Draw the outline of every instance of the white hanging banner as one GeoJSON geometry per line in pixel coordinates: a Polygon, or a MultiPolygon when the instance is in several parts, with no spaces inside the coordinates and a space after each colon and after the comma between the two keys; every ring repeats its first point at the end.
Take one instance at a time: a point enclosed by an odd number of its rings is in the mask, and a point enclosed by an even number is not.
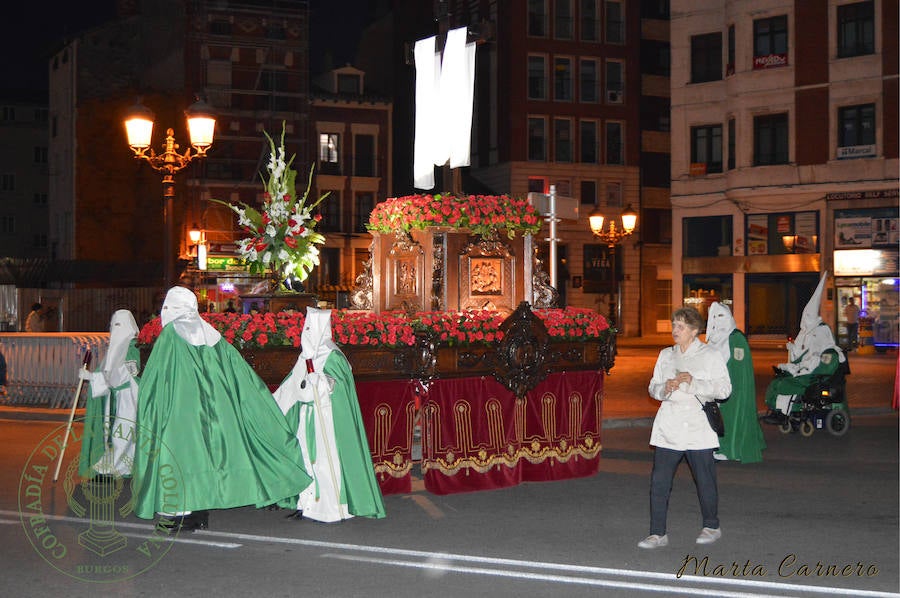
{"type": "Polygon", "coordinates": [[[414,153],[414,184],[416,188],[429,189],[434,187],[433,165],[442,166],[449,161],[451,168],[470,165],[470,154],[475,72],[475,43],[466,43],[468,32],[466,27],[449,30],[442,58],[439,54],[434,54],[435,37],[418,41],[415,46],[416,77],[416,129],[414,153]],[[433,81],[433,86],[429,88],[428,81],[433,81]],[[435,60],[428,60],[429,53],[435,60]]]}
{"type": "Polygon", "coordinates": [[[434,143],[441,135],[434,129],[439,121],[438,85],[440,78],[440,69],[439,54],[435,53],[436,38],[434,36],[416,42],[414,52],[416,71],[416,105],[413,176],[414,174],[414,187],[422,189],[430,189],[434,187],[434,159],[437,152],[434,143]]]}

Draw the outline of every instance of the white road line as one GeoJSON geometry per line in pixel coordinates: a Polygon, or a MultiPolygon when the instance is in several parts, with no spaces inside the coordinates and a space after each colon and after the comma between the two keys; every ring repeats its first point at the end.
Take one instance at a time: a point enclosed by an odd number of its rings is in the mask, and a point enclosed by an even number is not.
{"type": "MultiPolygon", "coordinates": [[[[285,544],[335,550],[368,553],[422,559],[422,563],[411,563],[407,561],[397,561],[398,565],[410,563],[404,566],[419,566],[428,561],[444,562],[449,561],[536,570],[559,571],[592,575],[604,575],[647,579],[679,584],[690,583],[701,585],[736,586],[758,589],[767,588],[785,592],[879,598],[900,598],[900,593],[753,580],[687,575],[677,578],[674,573],[668,573],[555,563],[549,563],[451,553],[445,553],[294,538],[212,530],[204,530],[192,533],[190,539],[179,536],[176,540],[186,543],[217,545],[214,541],[204,539],[213,536],[247,542],[285,544]]],[[[501,569],[484,569],[484,571],[498,571],[497,575],[550,575],[546,574],[519,572],[501,569]]],[[[153,524],[117,522],[117,526],[153,530],[153,524]]],[[[83,523],[83,518],[45,514],[44,518],[83,523]]],[[[19,517],[19,512],[0,510],[0,515],[19,517]]],[[[223,547],[240,547],[237,543],[233,545],[221,543],[223,547]]],[[[720,589],[710,595],[723,595],[720,589]]],[[[692,591],[697,594],[701,589],[696,587],[692,591]]],[[[660,586],[644,584],[651,588],[660,586]]],[[[461,566],[460,571],[467,569],[461,566]]]]}
{"type": "Polygon", "coordinates": [[[662,592],[668,595],[677,594],[685,594],[695,596],[712,596],[724,598],[783,598],[783,595],[774,595],[751,592],[725,591],[717,589],[677,586],[669,584],[656,584],[609,580],[541,573],[470,567],[439,563],[417,562],[357,556],[324,554],[325,558],[366,562],[378,564],[433,570],[437,572],[452,572],[485,575],[534,581],[540,581],[626,589],[635,591],[662,592]]]}

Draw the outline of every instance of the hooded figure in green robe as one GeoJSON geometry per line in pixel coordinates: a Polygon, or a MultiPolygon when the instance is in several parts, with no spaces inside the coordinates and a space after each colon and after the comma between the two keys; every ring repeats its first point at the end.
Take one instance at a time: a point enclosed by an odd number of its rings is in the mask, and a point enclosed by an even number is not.
{"type": "MultiPolygon", "coordinates": [[[[192,512],[252,505],[263,507],[297,495],[312,482],[304,469],[302,452],[293,430],[288,427],[268,388],[236,349],[199,315],[196,296],[189,289],[174,286],[167,294],[161,313],[162,332],[156,341],[143,373],[138,408],[138,444],[135,453],[134,478],[136,516],[149,519],[157,513],[181,517],[192,512]]],[[[190,528],[205,527],[206,519],[190,528]]]]}
{"type": "Polygon", "coordinates": [[[91,372],[84,368],[78,368],[79,377],[90,384],[90,393],[86,405],[84,431],[79,463],[79,475],[87,479],[96,475],[131,476],[134,453],[134,424],[136,416],[139,385],[140,355],[135,343],[139,329],[131,312],[123,309],[115,311],[111,319],[109,343],[106,354],[99,370],[91,372]]]}
{"type": "Polygon", "coordinates": [[[707,343],[724,357],[732,385],[731,397],[720,406],[725,426],[725,436],[719,439],[720,448],[714,456],[720,460],[732,460],[747,463],[762,461],[762,452],[766,447],[756,408],[756,391],[753,364],[749,345],[746,336],[738,328],[731,312],[725,305],[715,302],[710,305],[706,334],[707,343]]]}
{"type": "Polygon", "coordinates": [[[333,522],[357,516],[384,518],[385,511],[381,492],[374,475],[374,468],[349,362],[332,339],[331,311],[308,307],[301,338],[301,353],[292,371],[273,395],[300,443],[306,469],[315,480],[298,496],[295,516],[326,522],[333,522]]]}

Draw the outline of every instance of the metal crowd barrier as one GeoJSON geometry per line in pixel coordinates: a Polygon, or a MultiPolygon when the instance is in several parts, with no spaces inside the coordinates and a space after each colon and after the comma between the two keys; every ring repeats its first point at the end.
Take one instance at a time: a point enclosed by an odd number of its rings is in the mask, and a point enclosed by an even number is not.
{"type": "MultiPolygon", "coordinates": [[[[78,383],[77,371],[82,365],[87,350],[92,352],[91,370],[97,369],[105,355],[110,337],[108,333],[0,333],[0,351],[5,359],[7,368],[7,395],[0,397],[0,404],[65,408],[71,406],[78,383]]],[[[82,407],[86,396],[87,385],[83,385],[82,394],[79,398],[82,407]]]]}

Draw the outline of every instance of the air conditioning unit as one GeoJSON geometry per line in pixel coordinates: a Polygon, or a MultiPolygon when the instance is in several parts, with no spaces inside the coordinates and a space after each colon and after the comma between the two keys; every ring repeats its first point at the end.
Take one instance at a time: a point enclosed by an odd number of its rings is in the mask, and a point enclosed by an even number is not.
{"type": "Polygon", "coordinates": [[[622,92],[618,90],[607,90],[607,103],[622,103],[622,92]]]}

